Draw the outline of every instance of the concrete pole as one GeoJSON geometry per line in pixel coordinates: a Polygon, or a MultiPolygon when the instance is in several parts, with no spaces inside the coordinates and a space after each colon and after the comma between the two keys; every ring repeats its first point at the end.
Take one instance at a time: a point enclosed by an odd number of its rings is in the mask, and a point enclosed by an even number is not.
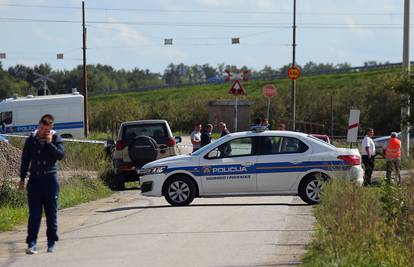
{"type": "MultiPolygon", "coordinates": [[[[406,78],[409,79],[410,75],[410,64],[409,55],[410,33],[410,0],[404,0],[404,23],[403,46],[403,71],[406,78]]],[[[410,141],[409,134],[409,125],[406,119],[410,113],[410,107],[409,109],[410,100],[408,94],[404,94],[406,95],[402,95],[403,103],[401,110],[402,119],[401,130],[402,152],[407,158],[409,155],[410,141]]]]}
{"type": "MultiPolygon", "coordinates": [[[[291,109],[292,115],[291,113],[292,127],[292,131],[296,131],[296,79],[292,79],[291,99],[291,109]]],[[[296,0],[294,0],[293,13],[293,33],[292,52],[292,67],[296,66],[296,0]]]]}
{"type": "Polygon", "coordinates": [[[82,1],[82,27],[83,33],[82,37],[83,41],[83,46],[82,51],[83,49],[83,86],[84,106],[84,132],[85,138],[87,138],[89,134],[89,130],[88,109],[88,91],[86,61],[86,35],[87,33],[85,25],[85,14],[84,1],[82,1]]]}

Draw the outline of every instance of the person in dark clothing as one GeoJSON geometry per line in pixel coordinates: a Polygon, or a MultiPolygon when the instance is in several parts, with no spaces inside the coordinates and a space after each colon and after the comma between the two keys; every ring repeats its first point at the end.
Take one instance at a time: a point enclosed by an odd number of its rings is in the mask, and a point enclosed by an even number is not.
{"type": "Polygon", "coordinates": [[[29,211],[28,230],[26,241],[29,247],[25,250],[27,254],[37,254],[37,238],[41,222],[42,210],[44,208],[46,217],[47,229],[47,252],[55,252],[55,242],[59,239],[57,233],[57,214],[58,204],[59,184],[57,172],[58,170],[57,161],[63,159],[64,155],[64,149],[61,137],[53,130],[54,117],[49,114],[45,114],[39,121],[38,129],[27,138],[23,148],[20,175],[19,189],[24,191],[25,185],[25,179],[30,171],[29,180],[27,184],[27,190],[29,211]]]}
{"type": "Polygon", "coordinates": [[[205,129],[201,135],[201,147],[202,147],[210,143],[211,143],[211,134],[213,129],[213,125],[212,124],[208,124],[205,129]]]}
{"type": "Polygon", "coordinates": [[[219,125],[219,129],[221,133],[221,136],[219,137],[222,137],[230,133],[230,132],[227,128],[225,123],[224,122],[220,122],[219,125]]]}

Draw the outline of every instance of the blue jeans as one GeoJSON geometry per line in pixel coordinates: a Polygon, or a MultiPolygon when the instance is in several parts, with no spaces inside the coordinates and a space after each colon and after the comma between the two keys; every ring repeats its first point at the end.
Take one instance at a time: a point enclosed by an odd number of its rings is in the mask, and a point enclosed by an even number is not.
{"type": "Polygon", "coordinates": [[[43,208],[44,208],[46,217],[47,229],[46,233],[47,235],[48,244],[58,241],[57,228],[58,230],[57,219],[59,184],[57,174],[47,174],[42,176],[30,178],[27,187],[29,212],[28,229],[28,234],[25,243],[30,244],[37,241],[38,234],[41,222],[43,208]]]}

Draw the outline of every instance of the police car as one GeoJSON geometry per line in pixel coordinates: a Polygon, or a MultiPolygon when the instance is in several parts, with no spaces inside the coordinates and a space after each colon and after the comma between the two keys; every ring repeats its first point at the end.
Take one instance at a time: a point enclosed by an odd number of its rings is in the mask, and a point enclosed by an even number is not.
{"type": "Polygon", "coordinates": [[[143,166],[141,181],[141,191],[144,196],[164,197],[171,205],[181,206],[190,204],[195,197],[258,195],[299,195],[302,200],[309,204],[317,204],[320,200],[320,192],[323,181],[335,177],[355,181],[361,185],[363,181],[363,171],[361,167],[359,150],[355,149],[338,148],[312,136],[304,133],[284,131],[269,131],[256,130],[229,134],[189,155],[182,155],[154,161],[143,166]]]}

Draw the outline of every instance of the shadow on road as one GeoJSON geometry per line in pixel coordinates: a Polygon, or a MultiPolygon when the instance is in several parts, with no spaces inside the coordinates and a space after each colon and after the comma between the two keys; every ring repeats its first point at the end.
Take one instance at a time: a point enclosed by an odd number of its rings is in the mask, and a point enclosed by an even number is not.
{"type": "Polygon", "coordinates": [[[96,212],[105,213],[124,211],[130,210],[149,209],[170,208],[182,208],[203,207],[227,207],[248,206],[289,206],[294,207],[309,206],[309,205],[304,203],[300,204],[290,203],[254,203],[240,204],[237,203],[233,204],[196,204],[185,206],[177,206],[165,205],[145,206],[123,207],[106,210],[98,211],[96,212]]]}

